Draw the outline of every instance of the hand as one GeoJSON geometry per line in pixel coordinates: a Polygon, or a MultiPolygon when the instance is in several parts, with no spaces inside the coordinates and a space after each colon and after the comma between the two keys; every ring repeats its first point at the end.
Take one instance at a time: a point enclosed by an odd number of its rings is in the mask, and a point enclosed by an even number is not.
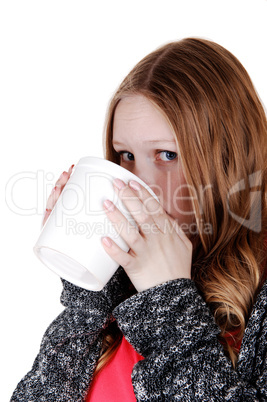
{"type": "Polygon", "coordinates": [[[57,201],[71,174],[74,166],[73,164],[69,169],[68,172],[64,171],[63,172],[57,181],[47,201],[46,210],[43,220],[42,225],[43,226],[47,220],[57,201]]]}
{"type": "Polygon", "coordinates": [[[127,187],[121,180],[117,179],[113,182],[115,190],[137,223],[138,228],[131,224],[110,200],[108,206],[106,202],[104,204],[105,212],[112,223],[120,228],[120,235],[128,245],[130,249],[128,253],[124,252],[118,245],[109,238],[106,237],[102,239],[102,244],[106,252],[120,265],[124,268],[132,283],[139,292],[168,281],[180,278],[191,278],[192,251],[193,247],[191,242],[175,220],[167,214],[162,207],[146,189],[138,183],[134,181],[130,181],[127,187]],[[117,182],[123,187],[119,189],[115,186],[117,182]],[[132,183],[135,187],[131,186],[132,183]]]}

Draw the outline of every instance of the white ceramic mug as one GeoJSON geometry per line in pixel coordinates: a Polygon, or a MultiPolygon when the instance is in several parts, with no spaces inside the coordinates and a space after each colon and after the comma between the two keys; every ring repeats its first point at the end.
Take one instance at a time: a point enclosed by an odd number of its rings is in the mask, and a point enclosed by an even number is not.
{"type": "Polygon", "coordinates": [[[103,236],[108,236],[123,250],[128,252],[129,248],[107,216],[103,208],[103,202],[107,199],[111,200],[129,221],[136,226],[135,221],[114,190],[112,182],[115,178],[119,178],[127,184],[131,180],[135,180],[145,187],[155,199],[159,201],[153,191],[139,178],[124,168],[105,159],[89,156],[80,159],[76,165],[55,206],[46,222],[34,247],[34,251],[38,258],[49,268],[61,277],[76,285],[89,290],[101,290],[116,271],[119,265],[107,253],[100,242],[103,236]]]}

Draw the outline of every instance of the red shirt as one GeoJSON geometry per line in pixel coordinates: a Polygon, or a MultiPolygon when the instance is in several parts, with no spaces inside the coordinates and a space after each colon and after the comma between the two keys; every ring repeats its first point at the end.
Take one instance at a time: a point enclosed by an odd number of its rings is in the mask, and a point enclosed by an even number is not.
{"type": "Polygon", "coordinates": [[[136,401],[131,380],[131,374],[134,366],[139,360],[143,360],[144,358],[136,352],[123,335],[120,345],[112,358],[93,380],[90,386],[90,389],[85,402],[123,402],[128,401],[126,402],[136,401]]]}

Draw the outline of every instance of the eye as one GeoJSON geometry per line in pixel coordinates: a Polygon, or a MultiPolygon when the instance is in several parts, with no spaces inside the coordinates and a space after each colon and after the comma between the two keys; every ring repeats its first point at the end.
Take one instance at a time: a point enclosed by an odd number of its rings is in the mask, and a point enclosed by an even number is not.
{"type": "Polygon", "coordinates": [[[161,160],[164,161],[171,161],[176,159],[177,158],[177,154],[176,152],[168,151],[159,151],[158,154],[162,154],[163,156],[161,160]],[[165,153],[165,157],[164,155],[165,153]]]}
{"type": "MultiPolygon", "coordinates": [[[[157,155],[163,155],[160,157],[155,159],[165,162],[170,162],[176,159],[178,154],[176,152],[168,151],[159,151],[158,150],[157,155]]],[[[131,162],[134,161],[134,155],[131,153],[127,151],[121,151],[117,153],[121,156],[120,157],[121,161],[127,162],[131,162]]]]}
{"type": "Polygon", "coordinates": [[[132,153],[125,151],[120,151],[119,153],[121,160],[126,161],[124,162],[133,161],[134,159],[134,155],[132,153]]]}

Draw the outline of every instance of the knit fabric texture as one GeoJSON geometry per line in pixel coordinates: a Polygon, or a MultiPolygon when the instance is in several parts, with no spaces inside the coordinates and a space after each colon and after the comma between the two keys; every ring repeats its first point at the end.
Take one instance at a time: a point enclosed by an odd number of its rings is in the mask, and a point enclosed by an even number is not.
{"type": "Polygon", "coordinates": [[[242,342],[236,370],[234,370],[217,337],[220,331],[207,305],[199,294],[194,281],[187,279],[172,280],[139,293],[130,292],[130,281],[121,266],[105,288],[99,292],[87,291],[63,280],[63,290],[60,301],[67,308],[50,324],[43,337],[39,352],[34,362],[32,369],[18,384],[11,398],[11,402],[81,402],[85,400],[100,353],[103,329],[115,318],[125,337],[144,359],[135,365],[132,374],[132,382],[137,401],[232,401],[267,401],[267,359],[266,355],[267,323],[267,281],[263,286],[253,307],[242,342]]]}

